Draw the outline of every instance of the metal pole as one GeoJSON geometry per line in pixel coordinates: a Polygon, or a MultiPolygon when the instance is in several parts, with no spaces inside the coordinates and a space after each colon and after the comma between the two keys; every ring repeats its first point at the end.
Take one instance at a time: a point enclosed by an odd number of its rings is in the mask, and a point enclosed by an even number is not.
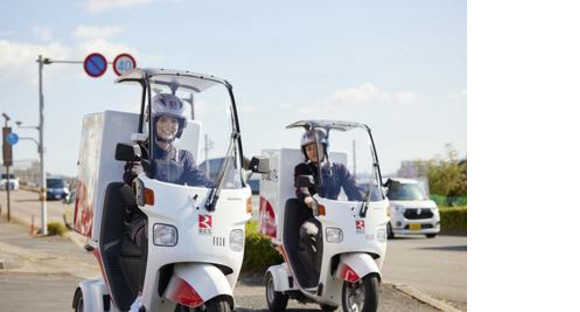
{"type": "Polygon", "coordinates": [[[208,157],[209,143],[208,135],[206,133],[205,136],[205,151],[206,169],[206,176],[209,180],[210,178],[210,166],[208,157]]]}
{"type": "Polygon", "coordinates": [[[192,120],[195,120],[194,107],[194,97],[193,93],[190,93],[190,98],[191,112],[191,116],[192,120]]]}
{"type": "MultiPolygon", "coordinates": [[[[7,219],[9,223],[11,221],[10,206],[10,173],[9,166],[10,165],[6,164],[6,182],[5,187],[6,185],[7,199],[7,219]]],[[[8,128],[8,119],[7,115],[4,114],[5,120],[5,128],[8,128]]],[[[7,138],[3,138],[4,141],[7,138]]]]}
{"type": "Polygon", "coordinates": [[[356,155],[355,140],[352,141],[353,157],[353,175],[355,178],[356,180],[356,155]]]}
{"type": "Polygon", "coordinates": [[[39,146],[41,177],[40,199],[41,203],[41,235],[47,235],[47,214],[46,191],[46,175],[44,163],[44,142],[43,138],[44,120],[44,102],[42,86],[42,79],[43,59],[41,54],[38,58],[39,68],[39,104],[40,108],[39,113],[40,117],[39,128],[39,138],[40,144],[39,146]]]}

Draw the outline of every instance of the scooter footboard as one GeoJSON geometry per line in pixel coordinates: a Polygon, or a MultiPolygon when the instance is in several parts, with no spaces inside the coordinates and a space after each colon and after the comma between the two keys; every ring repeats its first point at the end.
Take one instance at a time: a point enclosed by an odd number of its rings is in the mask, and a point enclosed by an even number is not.
{"type": "Polygon", "coordinates": [[[344,280],[348,282],[357,282],[362,278],[370,274],[376,274],[379,278],[379,282],[382,278],[380,271],[376,263],[372,257],[368,254],[364,253],[355,253],[351,254],[347,254],[341,255],[340,262],[336,271],[335,276],[344,280]]]}
{"type": "Polygon", "coordinates": [[[228,280],[222,272],[214,265],[203,263],[188,263],[184,264],[175,264],[174,271],[169,283],[163,296],[171,301],[194,308],[218,296],[225,296],[230,299],[229,305],[233,307],[233,292],[228,280]]]}

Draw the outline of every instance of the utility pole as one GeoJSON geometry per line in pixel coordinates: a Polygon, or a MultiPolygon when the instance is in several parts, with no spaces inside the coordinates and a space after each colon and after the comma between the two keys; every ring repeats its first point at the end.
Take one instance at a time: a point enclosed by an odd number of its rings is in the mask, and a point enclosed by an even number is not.
{"type": "Polygon", "coordinates": [[[50,60],[41,58],[43,57],[40,54],[37,61],[39,65],[39,149],[38,151],[40,156],[41,182],[40,194],[41,208],[41,235],[47,235],[47,213],[46,190],[46,176],[44,160],[44,152],[45,154],[44,145],[43,133],[44,127],[44,101],[42,85],[42,74],[43,64],[50,64],[50,60]]]}
{"type": "Polygon", "coordinates": [[[8,126],[8,122],[11,118],[5,113],[2,114],[5,120],[5,127],[3,133],[3,149],[9,149],[11,151],[3,150],[4,156],[4,164],[6,168],[6,184],[5,184],[7,195],[7,219],[9,223],[11,221],[10,208],[10,171],[9,169],[12,164],[12,156],[11,145],[10,148],[6,141],[7,137],[10,132],[10,130],[8,126]]]}

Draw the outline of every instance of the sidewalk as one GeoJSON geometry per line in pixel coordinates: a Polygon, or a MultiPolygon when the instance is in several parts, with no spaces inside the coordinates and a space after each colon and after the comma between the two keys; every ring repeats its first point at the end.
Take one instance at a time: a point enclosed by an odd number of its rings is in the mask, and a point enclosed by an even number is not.
{"type": "Polygon", "coordinates": [[[99,270],[97,262],[92,254],[85,251],[79,244],[74,242],[70,237],[58,237],[54,236],[48,237],[33,237],[29,235],[27,227],[17,223],[7,223],[5,216],[0,219],[0,269],[15,272],[46,273],[66,273],[84,279],[92,279],[99,275],[99,270]]]}

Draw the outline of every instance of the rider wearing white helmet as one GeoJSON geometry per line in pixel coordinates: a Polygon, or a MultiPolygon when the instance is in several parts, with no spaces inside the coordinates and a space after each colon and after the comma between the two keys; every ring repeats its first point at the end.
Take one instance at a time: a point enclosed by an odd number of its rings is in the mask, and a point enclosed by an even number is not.
{"type": "MultiPolygon", "coordinates": [[[[305,157],[305,162],[298,164],[295,168],[294,172],[295,180],[296,196],[300,204],[304,204],[313,210],[316,206],[316,202],[312,195],[319,193],[321,197],[329,199],[336,200],[342,188],[349,199],[355,201],[362,201],[362,194],[355,181],[354,177],[348,170],[344,164],[338,163],[331,163],[328,159],[328,148],[329,144],[326,130],[319,128],[308,130],[304,133],[300,141],[300,145],[305,157]],[[305,175],[312,175],[316,184],[312,187],[298,187],[298,177],[305,175]],[[319,180],[319,171],[323,175],[319,180]],[[323,185],[318,185],[320,180],[323,185]]],[[[302,223],[300,230],[300,247],[306,252],[302,254],[302,261],[306,263],[305,267],[311,272],[307,273],[312,276],[318,276],[319,264],[320,260],[317,253],[318,245],[318,240],[321,239],[319,232],[319,223],[313,216],[302,223]]]]}
{"type": "MultiPolygon", "coordinates": [[[[187,150],[176,148],[173,143],[182,136],[183,132],[187,125],[187,116],[182,102],[177,96],[170,94],[158,94],[152,99],[151,108],[151,122],[153,129],[153,139],[145,142],[143,150],[147,152],[147,147],[151,141],[154,142],[152,149],[153,153],[152,157],[148,157],[152,165],[152,173],[154,178],[161,181],[183,185],[212,187],[212,182],[207,179],[204,171],[198,168],[192,153],[187,150]]],[[[128,236],[140,249],[142,254],[146,254],[147,238],[147,219],[141,210],[134,207],[127,207],[127,221],[129,225],[128,236]]],[[[127,184],[131,184],[134,178],[142,172],[143,168],[140,162],[127,162],[123,179],[127,184]]],[[[141,270],[141,278],[143,278],[146,265],[146,259],[142,257],[141,270]]]]}

